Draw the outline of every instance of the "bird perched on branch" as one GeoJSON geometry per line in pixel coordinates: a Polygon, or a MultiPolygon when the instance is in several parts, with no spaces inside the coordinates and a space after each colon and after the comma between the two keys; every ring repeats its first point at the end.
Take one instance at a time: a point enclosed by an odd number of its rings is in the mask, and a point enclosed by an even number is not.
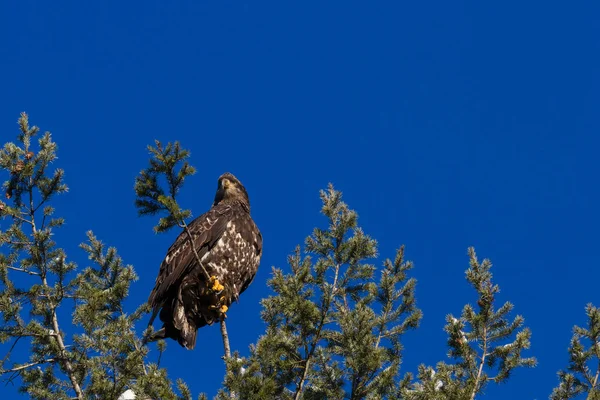
{"type": "Polygon", "coordinates": [[[151,336],[150,341],[165,338],[177,340],[180,345],[190,350],[195,347],[197,329],[226,317],[225,313],[233,301],[238,301],[240,294],[246,290],[255,277],[262,254],[262,236],[251,216],[248,193],[240,181],[229,172],[219,176],[217,189],[212,208],[194,220],[184,229],[171,246],[161,264],[157,279],[148,301],[153,310],[149,325],[151,325],[160,309],[159,319],[163,322],[163,327],[151,336]]]}

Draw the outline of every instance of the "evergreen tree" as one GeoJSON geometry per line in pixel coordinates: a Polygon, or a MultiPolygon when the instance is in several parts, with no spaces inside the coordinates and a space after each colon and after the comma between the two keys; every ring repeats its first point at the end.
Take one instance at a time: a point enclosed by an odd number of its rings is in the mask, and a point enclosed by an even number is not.
{"type": "Polygon", "coordinates": [[[304,243],[307,254],[304,258],[299,247],[288,259],[290,274],[275,267],[269,285],[275,294],[262,301],[263,308],[262,317],[266,324],[266,332],[251,349],[250,357],[243,358],[236,356],[230,360],[224,388],[217,398],[226,399],[232,392],[239,393],[239,399],[371,399],[394,398],[401,360],[401,336],[409,330],[417,327],[422,315],[415,302],[415,279],[406,277],[413,264],[404,260],[404,247],[400,247],[394,260],[385,259],[381,273],[376,276],[376,267],[367,261],[377,256],[377,242],[362,231],[357,222],[358,215],[343,202],[341,194],[330,185],[327,191],[321,191],[322,212],[328,221],[327,229],[316,228],[304,243]]]}
{"type": "Polygon", "coordinates": [[[574,332],[569,348],[570,363],[568,369],[569,372],[563,370],[558,373],[560,382],[558,387],[554,389],[550,398],[553,400],[566,400],[574,398],[582,394],[587,394],[587,400],[600,400],[600,309],[589,303],[586,307],[586,312],[588,319],[588,324],[587,328],[575,326],[573,330],[574,332]]]}
{"type": "MultiPolygon", "coordinates": [[[[419,365],[416,381],[410,373],[400,376],[403,334],[418,327],[422,314],[415,301],[416,280],[408,275],[414,264],[405,260],[404,245],[398,249],[393,259],[384,259],[377,267],[377,242],[360,229],[357,213],[342,201],[342,194],[331,185],[321,193],[322,210],[328,226],[316,229],[288,258],[289,270],[274,267],[268,284],[273,293],[261,301],[265,330],[246,356],[230,352],[224,320],[222,324],[226,366],[223,386],[216,399],[407,399],[471,400],[482,394],[487,384],[505,382],[515,368],[535,366],[535,359],[522,357],[532,336],[521,315],[509,320],[513,305],[508,302],[496,309],[494,299],[500,288],[492,283],[489,260],[478,261],[474,249],[469,249],[470,265],[465,277],[478,293],[477,308],[466,304],[460,318],[448,315],[446,327],[451,363],[439,362],[435,368],[419,365]]],[[[0,202],[0,218],[11,223],[0,235],[0,314],[2,321],[0,340],[7,353],[0,361],[0,375],[19,384],[20,390],[35,399],[192,399],[189,388],[179,378],[174,385],[158,362],[149,362],[145,340],[152,332],[151,326],[139,337],[134,325],[150,311],[145,303],[130,313],[122,305],[137,277],[133,267],[124,263],[113,247],[106,247],[90,230],[81,246],[91,265],[81,270],[54,241],[53,234],[65,221],[54,215],[53,202],[56,196],[67,192],[62,170],[49,171],[58,150],[48,131],[33,143],[40,129],[29,126],[27,114],[20,115],[18,143],[7,143],[0,152],[0,167],[9,174],[4,186],[7,202],[0,202]],[[16,346],[28,346],[29,360],[13,360],[16,346]]],[[[192,211],[182,209],[175,199],[186,179],[196,171],[188,162],[189,152],[176,143],[163,146],[157,141],[155,147],[149,146],[150,163],[135,180],[136,206],[140,215],[162,214],[154,230],[161,233],[178,226],[185,232],[192,211]]],[[[571,347],[570,373],[560,372],[561,384],[554,392],[552,399],[569,399],[578,394],[588,393],[590,399],[598,398],[597,372],[590,366],[599,359],[600,312],[588,305],[589,328],[576,328],[571,347]],[[589,340],[592,344],[585,350],[581,339],[589,340]]],[[[166,341],[156,343],[160,354],[166,349],[166,341]]]]}
{"type": "Polygon", "coordinates": [[[464,308],[460,318],[456,318],[452,315],[447,316],[445,330],[448,334],[449,357],[457,361],[452,364],[438,363],[435,369],[421,365],[418,369],[418,382],[403,388],[402,393],[407,400],[471,400],[477,397],[489,382],[498,383],[505,382],[516,367],[533,367],[536,363],[535,358],[524,358],[521,353],[530,346],[531,331],[527,328],[520,330],[524,323],[524,318],[518,314],[511,322],[508,317],[514,306],[508,301],[496,310],[494,304],[496,295],[499,291],[499,286],[492,283],[491,262],[486,258],[480,263],[473,248],[469,248],[470,266],[466,272],[466,279],[478,293],[477,309],[468,303],[464,308]]]}
{"type": "Polygon", "coordinates": [[[0,153],[0,167],[10,175],[3,186],[8,203],[0,202],[0,217],[11,224],[0,233],[0,313],[2,320],[0,340],[8,350],[0,362],[0,375],[11,381],[18,381],[20,390],[35,399],[116,399],[128,388],[134,391],[139,399],[192,399],[183,381],[177,383],[181,396],[176,393],[164,370],[146,360],[148,350],[136,334],[134,324],[147,312],[145,304],[131,313],[124,312],[122,305],[131,285],[138,278],[132,266],[124,264],[114,248],[107,248],[89,231],[87,242],[80,244],[93,265],[81,270],[53,240],[54,231],[64,225],[64,219],[54,216],[53,200],[56,196],[67,192],[63,169],[50,170],[50,164],[56,160],[57,146],[48,131],[35,140],[40,129],[29,126],[28,117],[24,112],[19,119],[19,133],[17,143],[6,143],[0,153]],[[12,354],[16,346],[28,346],[30,354],[29,360],[13,360],[12,354]],[[66,310],[73,311],[70,318],[66,310]]]}

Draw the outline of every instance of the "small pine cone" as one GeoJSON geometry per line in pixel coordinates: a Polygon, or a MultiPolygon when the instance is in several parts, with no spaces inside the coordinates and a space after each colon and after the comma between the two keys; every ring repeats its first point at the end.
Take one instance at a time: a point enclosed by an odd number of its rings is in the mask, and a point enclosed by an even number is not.
{"type": "Polygon", "coordinates": [[[0,215],[3,212],[6,206],[5,203],[1,202],[0,203],[0,215]]]}
{"type": "Polygon", "coordinates": [[[11,189],[7,190],[7,191],[5,195],[7,199],[10,199],[12,196],[12,189],[11,189]]]}
{"type": "Polygon", "coordinates": [[[24,169],[24,162],[21,160],[19,160],[15,166],[13,172],[13,173],[17,173],[24,169]]]}
{"type": "Polygon", "coordinates": [[[25,156],[26,159],[29,160],[34,156],[34,153],[30,151],[26,153],[25,156]]]}

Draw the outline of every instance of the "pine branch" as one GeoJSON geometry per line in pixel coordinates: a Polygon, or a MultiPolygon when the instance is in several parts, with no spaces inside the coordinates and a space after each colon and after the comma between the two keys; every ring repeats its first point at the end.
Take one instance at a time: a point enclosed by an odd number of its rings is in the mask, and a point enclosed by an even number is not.
{"type": "Polygon", "coordinates": [[[304,388],[310,366],[311,361],[318,343],[321,339],[321,333],[324,326],[326,318],[329,312],[329,308],[331,305],[331,301],[335,293],[339,272],[340,265],[336,263],[334,281],[331,288],[331,291],[327,297],[326,305],[323,309],[321,319],[315,335],[314,335],[310,350],[305,359],[303,365],[302,375],[300,381],[298,382],[296,391],[294,397],[295,400],[299,400],[304,388]]]}
{"type": "Polygon", "coordinates": [[[473,390],[471,394],[471,400],[474,400],[477,393],[478,393],[482,374],[484,365],[485,365],[485,361],[487,354],[487,340],[488,342],[487,333],[487,327],[484,326],[482,335],[483,339],[482,355],[480,359],[480,363],[477,375],[475,379],[473,390]]]}
{"type": "MultiPolygon", "coordinates": [[[[73,367],[67,356],[67,352],[66,347],[62,338],[57,315],[56,314],[56,309],[57,305],[51,303],[52,324],[54,332],[56,333],[55,338],[60,350],[60,362],[63,364],[78,399],[83,400],[84,397],[83,392],[75,376],[74,368],[73,367]]],[[[32,217],[32,228],[33,236],[35,239],[37,231],[34,218],[33,197],[32,190],[30,190],[30,202],[32,205],[31,209],[32,217]]],[[[42,279],[42,285],[47,289],[49,289],[45,271],[45,267],[44,272],[40,275],[42,279]]]]}

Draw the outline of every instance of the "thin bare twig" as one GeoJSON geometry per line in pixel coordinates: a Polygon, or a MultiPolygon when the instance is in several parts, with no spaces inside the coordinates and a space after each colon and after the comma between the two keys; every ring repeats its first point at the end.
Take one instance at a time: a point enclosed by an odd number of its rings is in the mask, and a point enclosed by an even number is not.
{"type": "Polygon", "coordinates": [[[179,225],[183,228],[186,233],[193,252],[195,256],[196,260],[200,266],[204,274],[207,281],[211,279],[209,274],[201,262],[201,260],[198,253],[191,233],[187,224],[182,219],[182,221],[179,225]]]}
{"type": "Polygon", "coordinates": [[[10,356],[13,350],[18,342],[22,337],[23,336],[18,336],[20,337],[17,337],[9,350],[3,359],[0,363],[0,369],[1,369],[6,361],[10,356]]]}
{"type": "Polygon", "coordinates": [[[32,242],[26,241],[25,242],[21,241],[6,240],[3,242],[11,245],[20,246],[18,245],[28,246],[32,244],[32,242]]]}
{"type": "Polygon", "coordinates": [[[162,357],[163,351],[159,351],[159,353],[157,361],[157,368],[160,368],[160,365],[162,357]]]}
{"type": "Polygon", "coordinates": [[[17,219],[21,221],[22,222],[27,223],[31,225],[35,225],[34,224],[33,222],[29,220],[19,216],[15,214],[11,214],[12,217],[17,219]]]}
{"type": "Polygon", "coordinates": [[[8,269],[24,273],[31,275],[40,276],[40,274],[36,272],[32,271],[30,271],[23,269],[15,267],[9,266],[7,266],[8,269]]]}
{"type": "Polygon", "coordinates": [[[52,359],[48,359],[37,362],[34,362],[22,365],[11,369],[3,370],[0,371],[0,374],[12,373],[13,372],[18,372],[25,369],[29,368],[33,366],[39,365],[47,363],[55,362],[57,360],[50,358],[52,359]]]}

